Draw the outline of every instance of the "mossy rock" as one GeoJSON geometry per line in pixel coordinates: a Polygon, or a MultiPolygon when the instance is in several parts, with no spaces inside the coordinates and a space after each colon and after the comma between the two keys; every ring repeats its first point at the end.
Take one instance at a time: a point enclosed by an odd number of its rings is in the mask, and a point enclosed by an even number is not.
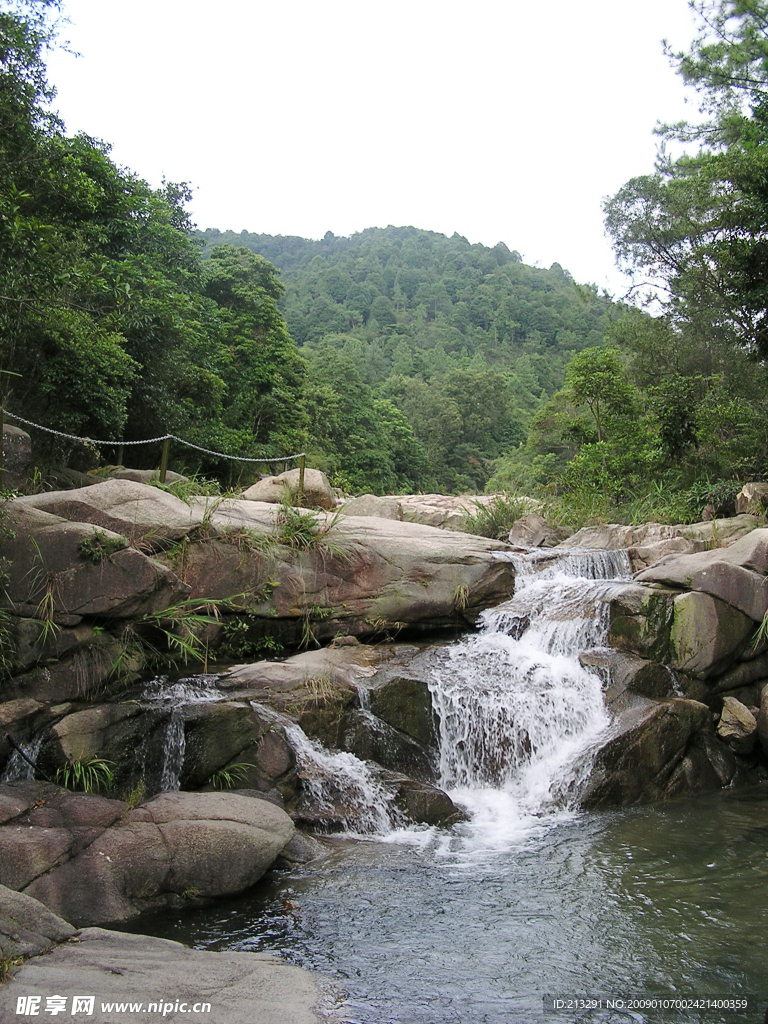
{"type": "Polygon", "coordinates": [[[426,683],[420,680],[396,676],[370,692],[369,703],[371,712],[385,722],[404,733],[428,749],[436,748],[438,742],[430,692],[426,683]]]}

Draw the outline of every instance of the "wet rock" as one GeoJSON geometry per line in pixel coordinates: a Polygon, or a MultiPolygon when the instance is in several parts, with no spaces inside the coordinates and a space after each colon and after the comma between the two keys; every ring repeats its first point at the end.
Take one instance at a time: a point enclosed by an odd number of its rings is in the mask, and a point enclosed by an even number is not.
{"type": "Polygon", "coordinates": [[[612,647],[647,659],[663,662],[669,659],[670,637],[674,608],[673,603],[674,593],[661,588],[631,584],[619,588],[609,601],[609,625],[607,642],[612,647]]]}
{"type": "Polygon", "coordinates": [[[724,697],[720,720],[717,727],[717,735],[738,755],[747,756],[751,753],[757,740],[757,723],[754,716],[749,709],[733,696],[724,697]]]}
{"type": "MultiPolygon", "coordinates": [[[[598,753],[582,798],[583,805],[592,808],[622,806],[665,799],[670,796],[669,785],[675,771],[686,755],[693,738],[703,733],[713,733],[710,711],[706,705],[689,699],[678,698],[654,701],[628,694],[615,702],[611,737],[598,753]]],[[[700,769],[690,784],[693,789],[719,788],[717,772],[704,775],[700,769]]],[[[691,763],[693,770],[698,762],[694,759],[691,763]]],[[[675,793],[681,791],[677,782],[675,793]]]]}
{"type": "Polygon", "coordinates": [[[426,681],[397,673],[392,677],[371,688],[368,695],[370,709],[376,716],[396,729],[410,737],[426,749],[436,749],[438,740],[430,692],[426,681]]]}
{"type": "Polygon", "coordinates": [[[466,813],[454,803],[444,791],[435,786],[408,778],[394,778],[397,792],[395,803],[410,821],[430,825],[446,827],[467,819],[466,813]]]}
{"type": "Polygon", "coordinates": [[[675,695],[678,682],[674,672],[667,666],[618,651],[603,648],[582,654],[579,659],[582,666],[598,670],[606,684],[605,701],[609,708],[620,697],[627,692],[641,696],[659,699],[675,695]]]}
{"type": "Polygon", "coordinates": [[[433,754],[409,736],[367,711],[352,711],[347,717],[338,745],[341,749],[351,752],[362,760],[373,761],[385,768],[408,775],[420,780],[431,781],[435,778],[435,766],[433,754]]]}
{"type": "Polygon", "coordinates": [[[754,631],[754,623],[745,615],[732,606],[705,593],[694,591],[674,598],[674,612],[670,635],[671,663],[673,668],[704,678],[720,671],[734,658],[741,644],[754,631]]]}
{"type": "Polygon", "coordinates": [[[760,747],[764,756],[768,759],[768,684],[763,688],[760,702],[759,711],[757,718],[757,730],[760,747]]]}

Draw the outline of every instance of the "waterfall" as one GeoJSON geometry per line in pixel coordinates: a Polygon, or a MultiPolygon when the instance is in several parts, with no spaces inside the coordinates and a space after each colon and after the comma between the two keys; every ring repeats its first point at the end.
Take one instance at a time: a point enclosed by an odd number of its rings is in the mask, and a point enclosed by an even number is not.
{"type": "Polygon", "coordinates": [[[159,786],[161,792],[180,789],[180,779],[184,763],[186,742],[182,710],[187,706],[218,701],[225,697],[216,686],[219,676],[214,674],[203,674],[181,679],[173,683],[164,675],[156,677],[146,684],[139,697],[140,702],[149,707],[171,709],[166,725],[162,743],[162,765],[159,786]]]}
{"type": "Polygon", "coordinates": [[[385,834],[403,825],[405,820],[394,804],[394,794],[378,779],[369,765],[349,752],[330,752],[317,742],[308,738],[299,726],[283,719],[285,734],[296,754],[297,770],[303,789],[303,810],[308,814],[319,813],[323,818],[335,821],[344,832],[363,834],[385,834]]]}
{"type": "Polygon", "coordinates": [[[579,653],[604,646],[607,629],[608,599],[620,580],[629,578],[631,571],[626,552],[601,551],[537,552],[511,556],[516,568],[516,594],[510,601],[481,615],[481,632],[442,650],[435,660],[429,683],[434,708],[440,722],[440,784],[471,812],[497,804],[497,813],[522,818],[570,807],[589,769],[589,756],[608,723],[599,674],[579,664],[579,653]]]}
{"type": "MultiPolygon", "coordinates": [[[[34,779],[34,770],[15,748],[9,758],[0,779],[0,783],[34,779]]],[[[44,738],[40,736],[19,745],[28,759],[35,764],[44,738]]]]}
{"type": "Polygon", "coordinates": [[[160,783],[160,791],[163,792],[180,789],[180,777],[184,762],[185,748],[185,735],[183,718],[180,710],[174,710],[169,717],[164,736],[163,747],[163,762],[160,783]]]}

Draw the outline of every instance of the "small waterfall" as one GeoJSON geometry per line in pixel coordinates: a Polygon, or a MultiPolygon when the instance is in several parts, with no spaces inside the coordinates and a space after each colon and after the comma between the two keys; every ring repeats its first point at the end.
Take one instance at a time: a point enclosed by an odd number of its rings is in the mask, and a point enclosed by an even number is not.
{"type": "Polygon", "coordinates": [[[285,733],[295,752],[297,761],[297,772],[304,788],[304,806],[310,816],[319,811],[323,817],[338,822],[344,832],[363,834],[385,834],[403,825],[404,819],[394,804],[394,794],[377,778],[367,763],[348,752],[330,752],[317,742],[309,738],[298,725],[283,719],[285,733]]]}
{"type": "MultiPolygon", "coordinates": [[[[15,748],[9,758],[0,779],[0,783],[34,779],[34,770],[15,748]]],[[[28,759],[35,764],[44,738],[40,736],[19,745],[28,759]]]]}
{"type": "Polygon", "coordinates": [[[159,783],[162,792],[180,789],[180,779],[184,763],[186,742],[182,710],[187,706],[218,701],[225,697],[216,686],[219,676],[214,674],[202,674],[170,683],[167,675],[157,676],[146,684],[138,698],[141,703],[150,707],[171,709],[162,740],[162,766],[159,783]]]}
{"type": "Polygon", "coordinates": [[[440,721],[440,784],[471,811],[494,802],[493,790],[504,803],[504,813],[523,818],[569,807],[589,769],[589,755],[608,723],[599,674],[579,664],[579,653],[605,645],[609,594],[632,574],[626,552],[600,551],[569,551],[560,555],[536,551],[526,555],[512,555],[516,570],[516,594],[512,600],[481,615],[481,633],[444,649],[437,658],[430,683],[433,705],[440,721]]]}
{"type": "Polygon", "coordinates": [[[180,777],[184,762],[185,748],[185,735],[183,718],[180,710],[174,710],[171,714],[166,727],[163,744],[163,763],[160,782],[160,791],[163,792],[180,789],[180,777]]]}

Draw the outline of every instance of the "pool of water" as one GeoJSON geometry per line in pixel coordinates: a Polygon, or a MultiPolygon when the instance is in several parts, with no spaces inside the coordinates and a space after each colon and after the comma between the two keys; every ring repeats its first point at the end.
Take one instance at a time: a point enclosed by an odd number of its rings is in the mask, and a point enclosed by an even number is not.
{"type": "Polygon", "coordinates": [[[338,980],[348,994],[344,1020],[360,1024],[510,1024],[514,1022],[622,1021],[761,1022],[768,1000],[768,786],[750,790],[611,813],[566,813],[505,823],[504,810],[495,796],[466,824],[453,829],[398,832],[384,840],[340,838],[329,841],[327,857],[297,871],[272,873],[251,893],[204,910],[141,919],[136,928],[204,948],[270,951],[338,980]],[[748,1009],[606,1007],[606,1000],[642,998],[749,1000],[748,1009]],[[604,1000],[596,1009],[568,1008],[567,1001],[585,997],[604,1000]],[[564,1009],[543,1008],[545,995],[565,1000],[564,1009]]]}

